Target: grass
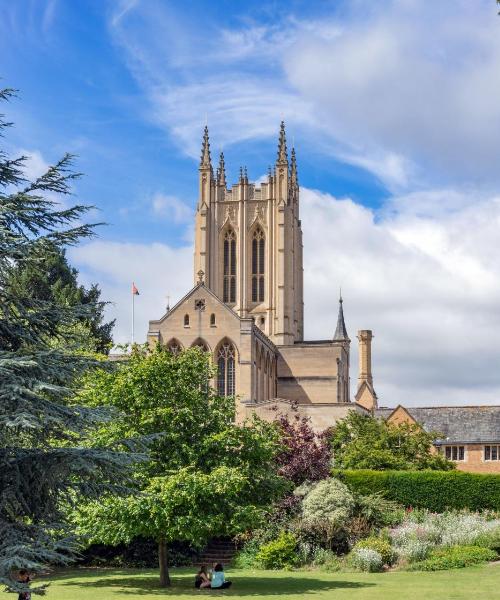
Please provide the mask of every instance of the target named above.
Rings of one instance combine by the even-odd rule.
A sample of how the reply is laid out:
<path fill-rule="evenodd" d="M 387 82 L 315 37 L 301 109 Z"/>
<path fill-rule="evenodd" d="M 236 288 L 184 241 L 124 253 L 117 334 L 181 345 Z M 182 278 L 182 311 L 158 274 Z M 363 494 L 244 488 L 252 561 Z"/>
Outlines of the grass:
<path fill-rule="evenodd" d="M 497 563 L 456 570 L 426 573 L 406 572 L 393 572 L 378 574 L 350 573 L 327 573 L 319 571 L 276 572 L 270 571 L 229 570 L 228 577 L 233 580 L 233 588 L 225 591 L 199 591 L 193 588 L 193 570 L 172 569 L 173 586 L 167 590 L 158 588 L 158 572 L 151 570 L 93 569 L 61 572 L 52 576 L 46 600 L 124 600 L 134 598 L 145 600 L 156 600 L 160 597 L 182 597 L 186 600 L 208 596 L 257 597 L 276 597 L 298 599 L 308 595 L 315 600 L 432 600 L 469 600 L 476 597 L 485 600 L 500 599 L 500 567 Z"/>

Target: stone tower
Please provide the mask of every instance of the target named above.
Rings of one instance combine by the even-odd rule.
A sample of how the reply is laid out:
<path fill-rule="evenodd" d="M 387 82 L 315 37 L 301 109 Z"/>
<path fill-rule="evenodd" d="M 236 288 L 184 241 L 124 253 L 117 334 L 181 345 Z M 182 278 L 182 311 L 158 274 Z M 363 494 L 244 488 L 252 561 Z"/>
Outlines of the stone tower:
<path fill-rule="evenodd" d="M 371 330 L 358 330 L 359 350 L 359 368 L 358 387 L 355 400 L 365 408 L 372 411 L 378 408 L 378 400 L 373 385 L 373 381 L 371 361 L 371 346 L 373 335 Z"/>
<path fill-rule="evenodd" d="M 249 182 L 246 167 L 240 169 L 238 182 L 228 188 L 226 180 L 225 161 L 222 152 L 215 175 L 212 167 L 208 130 L 205 126 L 199 170 L 199 199 L 196 213 L 194 267 L 194 282 L 198 282 L 198 272 L 203 271 L 205 284 L 241 317 L 253 317 L 261 330 L 277 345 L 287 345 L 303 340 L 303 249 L 301 223 L 299 217 L 299 186 L 295 149 L 288 158 L 284 123 L 282 121 L 279 136 L 277 157 L 274 167 L 269 169 L 268 179 L 259 186 Z"/>

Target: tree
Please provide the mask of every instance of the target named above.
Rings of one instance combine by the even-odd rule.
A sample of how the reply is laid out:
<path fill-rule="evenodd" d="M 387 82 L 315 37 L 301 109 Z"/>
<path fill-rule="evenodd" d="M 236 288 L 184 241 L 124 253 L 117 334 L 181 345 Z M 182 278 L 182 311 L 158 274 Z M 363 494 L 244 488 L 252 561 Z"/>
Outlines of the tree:
<path fill-rule="evenodd" d="M 112 482 L 126 482 L 125 468 L 134 457 L 102 448 L 84 448 L 81 442 L 97 420 L 103 418 L 102 411 L 74 406 L 70 389 L 75 377 L 91 366 L 89 358 L 75 355 L 65 349 L 64 341 L 71 341 L 68 332 L 83 318 L 92 319 L 97 306 L 93 302 L 83 305 L 61 305 L 50 298 L 46 300 L 18 295 L 9 283 L 17 269 L 41 270 L 49 248 L 61 248 L 93 235 L 94 226 L 80 222 L 90 207 L 78 205 L 62 209 L 56 195 L 69 195 L 71 182 L 78 176 L 71 169 L 72 158 L 68 154 L 35 181 L 29 182 L 22 176 L 26 157 L 11 158 L 0 150 L 0 523 L 0 580 L 15 592 L 27 588 L 13 580 L 12 570 L 23 568 L 38 570 L 50 563 L 71 561 L 75 546 L 64 522 L 61 506 L 82 494 L 95 497 L 105 490 L 117 490 L 123 487 Z M 14 95 L 12 90 L 2 90 L 0 99 L 7 100 Z M 0 134 L 10 125 L 0 115 Z M 61 342 L 56 349 L 52 344 L 55 338 Z"/>
<path fill-rule="evenodd" d="M 161 586 L 169 586 L 168 563 L 168 543 L 174 541 L 187 541 L 199 546 L 213 535 L 232 535 L 256 525 L 263 519 L 265 507 L 282 493 L 287 484 L 277 476 L 274 459 L 279 448 L 277 431 L 274 426 L 255 417 L 247 423 L 235 424 L 235 399 L 217 395 L 210 383 L 215 374 L 209 355 L 196 347 L 175 355 L 159 345 L 151 351 L 136 348 L 129 359 L 122 362 L 114 372 L 99 370 L 89 375 L 80 396 L 82 401 L 92 406 L 101 401 L 119 410 L 121 416 L 101 427 L 94 437 L 95 444 L 115 443 L 142 435 L 149 438 L 150 459 L 138 467 L 137 476 L 141 483 L 140 492 L 121 500 L 111 497 L 106 501 L 81 507 L 75 517 L 80 532 L 87 535 L 89 543 L 127 543 L 140 534 L 157 540 Z"/>
<path fill-rule="evenodd" d="M 34 257 L 35 261 L 26 261 L 10 274 L 6 284 L 15 296 L 46 303 L 50 302 L 62 306 L 92 306 L 91 312 L 82 316 L 68 333 L 73 333 L 73 347 L 78 350 L 107 354 L 112 344 L 111 334 L 115 321 L 104 323 L 104 316 L 105 303 L 100 301 L 101 292 L 98 285 L 94 284 L 88 289 L 78 283 L 78 271 L 69 265 L 65 249 L 53 244 L 47 243 L 46 254 L 43 258 Z"/>
<path fill-rule="evenodd" d="M 367 416 L 351 411 L 346 418 L 336 423 L 332 431 L 332 445 L 335 467 L 349 469 L 373 469 L 377 470 L 392 469 L 398 470 L 407 469 L 419 470 L 424 469 L 447 470 L 454 468 L 454 464 L 447 460 L 440 454 L 433 452 L 433 442 L 439 435 L 435 432 L 426 432 L 417 425 L 403 424 L 396 426 L 371 416 Z"/>
<path fill-rule="evenodd" d="M 279 474 L 291 481 L 297 486 L 307 481 L 312 482 L 324 479 L 329 476 L 331 465 L 331 448 L 328 431 L 318 434 L 313 430 L 307 417 L 301 417 L 295 413 L 292 419 L 285 415 L 280 415 L 276 421 L 280 435 L 282 448 L 276 459 L 279 466 Z"/>

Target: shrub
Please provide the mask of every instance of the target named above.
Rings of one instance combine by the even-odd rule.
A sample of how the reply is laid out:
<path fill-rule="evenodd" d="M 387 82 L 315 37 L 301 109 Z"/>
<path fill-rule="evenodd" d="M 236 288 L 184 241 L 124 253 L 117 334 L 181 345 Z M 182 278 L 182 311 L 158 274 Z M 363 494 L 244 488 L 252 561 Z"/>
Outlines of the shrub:
<path fill-rule="evenodd" d="M 408 513 L 403 523 L 390 531 L 390 536 L 394 545 L 398 550 L 399 555 L 412 560 L 412 556 L 419 561 L 422 557 L 420 553 L 424 551 L 424 546 L 430 547 L 439 545 L 443 546 L 474 545 L 478 544 L 480 539 L 492 539 L 492 544 L 495 537 L 500 538 L 500 520 L 487 518 L 483 515 L 475 513 L 461 513 L 451 512 L 440 514 L 430 513 L 426 511 L 415 511 Z M 418 551 L 418 541 L 421 545 Z"/>
<path fill-rule="evenodd" d="M 383 493 L 386 498 L 407 506 L 426 508 L 436 512 L 444 512 L 448 509 L 463 509 L 478 510 L 489 509 L 500 510 L 500 475 L 467 473 L 459 471 L 388 471 L 347 470 L 337 471 L 333 474 L 342 480 L 355 493 L 365 495 L 377 493 Z"/>
<path fill-rule="evenodd" d="M 268 543 L 261 546 L 255 557 L 256 562 L 262 567 L 266 569 L 282 569 L 294 566 L 297 562 L 297 555 L 296 551 L 298 542 L 296 537 L 291 533 L 283 531 L 278 538 Z"/>
<path fill-rule="evenodd" d="M 367 572 L 380 572 L 383 568 L 383 559 L 378 551 L 368 548 L 359 548 L 353 550 L 349 556 L 349 563 L 355 568 Z"/>
<path fill-rule="evenodd" d="M 302 510 L 304 518 L 309 521 L 316 522 L 326 521 L 330 524 L 344 524 L 351 515 L 355 505 L 353 496 L 346 485 L 333 478 L 329 478 L 318 483 L 307 493 L 302 502 Z"/>
<path fill-rule="evenodd" d="M 369 549 L 374 550 L 379 553 L 381 557 L 384 564 L 391 565 L 395 558 L 395 554 L 393 549 L 389 541 L 385 539 L 378 537 L 371 536 L 363 540 L 358 541 L 352 550 L 365 549 Z"/>
<path fill-rule="evenodd" d="M 451 546 L 444 548 L 439 548 L 432 551 L 427 559 L 411 565 L 410 570 L 431 571 L 443 570 L 466 567 L 471 565 L 496 559 L 498 555 L 491 549 L 475 546 Z"/>
<path fill-rule="evenodd" d="M 391 500 L 386 499 L 381 492 L 367 495 L 355 494 L 355 506 L 354 511 L 357 516 L 364 518 L 371 527 L 378 528 L 386 526 L 392 526 L 399 523 L 404 519 L 405 513 L 405 508 Z"/>

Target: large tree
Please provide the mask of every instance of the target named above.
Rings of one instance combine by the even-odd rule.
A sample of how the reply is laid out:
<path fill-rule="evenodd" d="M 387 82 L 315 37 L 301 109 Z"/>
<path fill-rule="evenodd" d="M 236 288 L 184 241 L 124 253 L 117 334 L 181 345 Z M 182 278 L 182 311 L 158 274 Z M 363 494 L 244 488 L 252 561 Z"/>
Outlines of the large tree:
<path fill-rule="evenodd" d="M 73 333 L 72 345 L 76 351 L 80 350 L 105 354 L 109 353 L 112 343 L 111 333 L 114 325 L 114 321 L 104 322 L 104 315 L 105 303 L 100 301 L 101 291 L 98 285 L 94 284 L 87 288 L 78 283 L 78 270 L 70 265 L 66 256 L 66 250 L 55 244 L 47 243 L 45 257 L 36 256 L 34 261 L 26 261 L 19 265 L 10 275 L 6 283 L 13 295 L 27 299 L 33 302 L 38 301 L 66 306 L 81 306 L 90 305 L 92 310 L 81 316 L 67 334 Z M 55 339 L 53 343 L 57 344 L 59 340 Z M 65 339 L 64 344 L 69 340 Z"/>
<path fill-rule="evenodd" d="M 46 300 L 16 293 L 10 284 L 17 269 L 43 270 L 47 252 L 54 248 L 60 249 L 93 235 L 94 227 L 81 222 L 89 207 L 78 205 L 63 209 L 57 196 L 70 194 L 70 185 L 77 176 L 71 169 L 71 156 L 67 155 L 34 181 L 27 181 L 23 175 L 26 157 L 10 158 L 0 149 L 0 580 L 12 590 L 24 589 L 14 579 L 15 569 L 38 570 L 51 563 L 71 560 L 74 545 L 63 520 L 62 505 L 82 495 L 94 496 L 107 489 L 117 489 L 113 482 L 125 482 L 124 465 L 130 462 L 130 456 L 100 448 L 84 447 L 81 442 L 95 422 L 102 417 L 102 410 L 73 406 L 71 387 L 75 377 L 89 367 L 89 359 L 69 352 L 64 342 L 70 343 L 73 329 L 84 317 L 91 320 L 98 309 L 95 303 L 62 305 L 50 297 Z M 2 90 L 0 99 L 6 100 L 13 96 L 12 90 Z M 9 124 L 0 115 L 0 136 Z M 61 342 L 54 348 L 55 338 Z"/>
<path fill-rule="evenodd" d="M 235 399 L 218 396 L 210 383 L 215 374 L 209 355 L 197 348 L 174 354 L 158 346 L 152 352 L 136 348 L 129 359 L 122 362 L 114 372 L 103 370 L 90 374 L 81 393 L 81 400 L 91 405 L 102 401 L 119 410 L 121 416 L 100 428 L 94 438 L 95 444 L 109 444 L 141 435 L 149 438 L 150 458 L 137 469 L 137 477 L 142 483 L 140 491 L 122 500 L 111 497 L 106 501 L 81 506 L 76 518 L 80 532 L 87 535 L 90 542 L 111 543 L 127 542 L 141 534 L 157 540 L 161 586 L 169 586 L 168 563 L 168 542 L 184 540 L 199 546 L 212 536 L 232 535 L 259 524 L 269 503 L 284 491 L 286 484 L 278 475 L 274 459 L 279 449 L 278 433 L 274 425 L 255 418 L 244 424 L 235 424 Z"/>
<path fill-rule="evenodd" d="M 439 435 L 435 432 L 427 432 L 415 425 L 403 424 L 397 426 L 376 418 L 351 411 L 347 417 L 336 423 L 332 431 L 332 443 L 334 466 L 338 468 L 355 469 L 371 469 L 378 470 L 393 469 L 397 470 L 408 469 L 420 470 L 424 469 L 447 470 L 454 468 L 454 464 L 447 460 L 442 455 L 435 452 L 433 446 L 433 442 Z"/>

